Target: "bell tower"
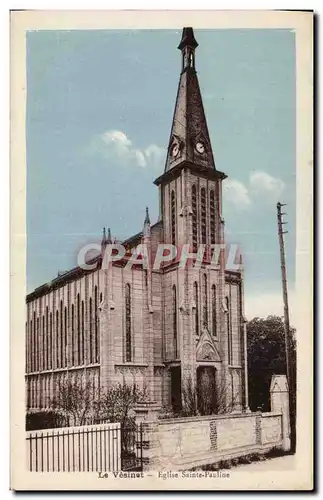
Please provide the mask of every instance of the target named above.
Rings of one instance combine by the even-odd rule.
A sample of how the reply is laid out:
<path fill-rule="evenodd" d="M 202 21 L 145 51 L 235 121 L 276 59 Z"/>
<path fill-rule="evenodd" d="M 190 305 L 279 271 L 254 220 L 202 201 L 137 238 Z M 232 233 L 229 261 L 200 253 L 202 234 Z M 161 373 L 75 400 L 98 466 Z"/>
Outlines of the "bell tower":
<path fill-rule="evenodd" d="M 160 217 L 164 223 L 164 232 L 165 242 L 180 246 L 189 243 L 192 248 L 196 249 L 198 244 L 212 245 L 221 241 L 221 183 L 227 176 L 216 168 L 195 65 L 196 61 L 195 52 L 198 45 L 192 28 L 184 28 L 181 41 L 178 47 L 182 54 L 182 64 L 171 130 L 167 151 L 164 173 L 154 181 L 160 190 Z M 185 216 L 190 216 L 186 221 Z"/>
<path fill-rule="evenodd" d="M 225 174 L 217 170 L 214 158 L 196 70 L 196 59 L 195 52 L 198 46 L 192 27 L 183 28 L 182 38 L 178 47 L 181 52 L 182 60 L 180 76 L 170 136 L 167 151 L 164 173 L 154 181 L 160 191 L 160 218 L 163 224 L 164 242 L 175 246 L 177 250 L 177 257 L 163 267 L 164 319 L 164 361 L 169 370 L 173 410 L 179 407 L 188 383 L 197 386 L 201 377 L 210 380 L 210 387 L 215 388 L 215 377 L 226 377 L 227 354 L 227 339 L 225 333 L 225 312 L 223 308 L 225 289 L 224 258 L 220 256 L 217 268 L 211 269 L 212 245 L 223 243 L 222 200 L 222 181 L 226 178 Z M 203 245 L 205 249 L 202 265 L 181 267 L 180 260 L 184 248 L 191 253 L 203 252 Z M 208 371 L 206 378 L 203 362 L 204 357 Z M 202 367 L 198 362 L 202 359 Z"/>

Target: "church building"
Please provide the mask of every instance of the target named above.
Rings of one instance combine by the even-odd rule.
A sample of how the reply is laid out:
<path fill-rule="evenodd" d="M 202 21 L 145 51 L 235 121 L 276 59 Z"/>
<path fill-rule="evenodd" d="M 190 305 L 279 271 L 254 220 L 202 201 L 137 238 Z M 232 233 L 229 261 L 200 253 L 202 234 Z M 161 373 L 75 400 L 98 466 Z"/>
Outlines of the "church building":
<path fill-rule="evenodd" d="M 227 176 L 216 168 L 196 71 L 196 50 L 198 46 L 192 28 L 184 28 L 178 48 L 181 53 L 180 76 L 164 171 L 154 182 L 159 191 L 159 221 L 151 225 L 147 209 L 142 231 L 121 243 L 127 251 L 124 257 L 105 268 L 102 256 L 106 247 L 112 244 L 110 232 L 103 234 L 101 254 L 94 258 L 91 271 L 78 266 L 34 290 L 26 298 L 26 404 L 29 412 L 48 408 L 61 381 L 67 376 L 82 384 L 89 379 L 95 388 L 103 390 L 117 383 L 136 384 L 147 391 L 147 401 L 136 410 L 142 418 L 150 418 L 166 407 L 176 413 L 180 410 L 191 390 L 196 391 L 199 408 L 203 411 L 209 403 L 215 411 L 241 412 L 248 410 L 246 335 L 246 322 L 244 316 L 243 270 L 241 258 L 238 270 L 226 269 L 226 253 L 222 249 L 217 265 L 212 265 L 212 248 L 224 244 L 224 222 L 222 210 L 222 182 Z M 150 262 L 157 255 L 159 244 L 174 245 L 179 254 L 170 260 L 165 260 L 160 267 L 135 265 L 127 266 L 131 252 L 141 244 L 146 245 Z M 188 246 L 191 253 L 197 253 L 202 244 L 206 248 L 201 264 L 180 266 L 180 250 Z"/>

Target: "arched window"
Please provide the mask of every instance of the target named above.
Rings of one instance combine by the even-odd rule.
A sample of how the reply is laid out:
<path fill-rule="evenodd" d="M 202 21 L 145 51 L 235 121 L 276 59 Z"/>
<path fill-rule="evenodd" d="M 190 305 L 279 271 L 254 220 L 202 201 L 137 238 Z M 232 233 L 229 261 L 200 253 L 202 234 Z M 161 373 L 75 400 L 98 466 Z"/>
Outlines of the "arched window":
<path fill-rule="evenodd" d="M 64 334 L 63 327 L 63 303 L 61 299 L 60 304 L 60 362 L 59 367 L 62 367 L 63 365 L 63 338 Z"/>
<path fill-rule="evenodd" d="M 172 190 L 171 195 L 171 237 L 172 245 L 175 245 L 176 243 L 176 209 L 175 198 L 175 194 L 174 190 Z"/>
<path fill-rule="evenodd" d="M 60 367 L 59 366 L 59 312 L 60 311 L 56 310 L 56 368 Z"/>
<path fill-rule="evenodd" d="M 74 304 L 72 304 L 71 309 L 71 352 L 71 362 L 72 366 L 75 366 L 75 350 L 74 352 L 75 346 L 75 319 L 74 315 L 75 313 L 74 309 Z"/>
<path fill-rule="evenodd" d="M 52 312 L 50 312 L 49 319 L 49 342 L 48 340 L 49 346 L 49 369 L 52 369 L 53 365 L 52 359 L 53 345 L 53 316 Z"/>
<path fill-rule="evenodd" d="M 64 365 L 66 368 L 67 364 L 67 308 L 65 305 L 64 312 Z"/>
<path fill-rule="evenodd" d="M 46 369 L 45 366 L 45 348 L 46 350 L 45 338 L 47 333 L 45 330 L 45 317 L 46 316 L 42 315 L 42 353 L 41 368 L 42 370 Z"/>
<path fill-rule="evenodd" d="M 195 335 L 199 335 L 199 303 L 198 286 L 197 282 L 194 282 L 194 292 L 195 310 Z"/>
<path fill-rule="evenodd" d="M 36 314 L 34 310 L 33 315 L 33 345 L 32 356 L 32 360 L 33 370 L 31 371 L 36 371 L 36 358 L 37 354 L 36 345 Z"/>
<path fill-rule="evenodd" d="M 215 336 L 217 335 L 217 330 L 216 311 L 216 287 L 213 283 L 212 288 L 212 335 Z"/>
<path fill-rule="evenodd" d="M 131 331 L 132 327 L 131 322 L 131 289 L 129 284 L 126 284 L 125 295 L 125 324 L 126 344 L 125 348 L 126 356 L 126 362 L 131 362 L 132 358 L 132 347 L 131 336 L 132 338 Z"/>
<path fill-rule="evenodd" d="M 95 313 L 95 362 L 98 363 L 99 361 L 99 337 L 98 318 L 98 289 L 96 285 L 95 288 L 95 302 L 94 306 L 95 310 L 94 315 Z"/>
<path fill-rule="evenodd" d="M 202 188 L 201 191 L 201 232 L 202 244 L 206 244 L 206 192 L 205 188 Z"/>
<path fill-rule="evenodd" d="M 81 364 L 83 365 L 85 361 L 84 357 L 85 351 L 85 345 L 84 338 L 85 340 L 84 321 L 84 300 L 82 300 L 81 309 Z"/>
<path fill-rule="evenodd" d="M 80 311 L 80 294 L 77 294 L 77 365 L 81 364 L 80 357 L 80 350 L 81 352 L 80 345 L 81 330 Z"/>
<path fill-rule="evenodd" d="M 93 322 L 92 315 L 92 298 L 90 298 L 89 301 L 89 344 L 90 360 L 90 364 L 94 363 L 93 362 L 93 335 L 92 320 Z"/>
<path fill-rule="evenodd" d="M 173 330 L 174 350 L 174 357 L 176 360 L 178 356 L 177 335 L 177 300 L 176 287 L 177 286 L 173 285 L 172 293 L 172 297 L 173 321 Z"/>
<path fill-rule="evenodd" d="M 213 190 L 211 190 L 210 193 L 210 203 L 209 201 L 210 207 L 210 234 L 211 244 L 215 244 L 215 195 Z"/>
<path fill-rule="evenodd" d="M 49 352 L 50 348 L 49 339 L 49 317 L 48 306 L 46 306 L 46 327 L 45 331 L 46 341 L 46 350 L 44 355 L 45 357 L 45 369 L 49 369 Z"/>
<path fill-rule="evenodd" d="M 38 317 L 36 321 L 37 323 L 37 328 L 36 335 L 37 333 L 36 344 L 36 371 L 39 371 L 39 364 L 40 358 L 39 354 L 40 348 L 40 320 Z"/>
<path fill-rule="evenodd" d="M 208 288 L 207 277 L 204 273 L 203 278 L 203 326 L 207 326 L 208 324 Z"/>
<path fill-rule="evenodd" d="M 226 298 L 227 318 L 227 324 L 228 344 L 228 362 L 230 366 L 232 363 L 232 331 L 231 312 L 231 306 L 230 301 L 228 295 Z"/>
<path fill-rule="evenodd" d="M 194 184 L 192 187 L 192 239 L 193 251 L 196 252 L 197 250 L 197 204 L 196 187 Z"/>
<path fill-rule="evenodd" d="M 31 318 L 30 325 L 29 344 L 29 352 L 28 359 L 29 371 L 33 372 L 32 365 L 32 361 L 33 357 L 32 353 L 33 345 L 33 321 Z"/>
<path fill-rule="evenodd" d="M 26 321 L 25 324 L 25 370 L 27 374 L 28 372 L 28 355 L 29 343 L 28 326 L 28 321 Z M 27 400 L 28 402 L 28 397 Z"/>

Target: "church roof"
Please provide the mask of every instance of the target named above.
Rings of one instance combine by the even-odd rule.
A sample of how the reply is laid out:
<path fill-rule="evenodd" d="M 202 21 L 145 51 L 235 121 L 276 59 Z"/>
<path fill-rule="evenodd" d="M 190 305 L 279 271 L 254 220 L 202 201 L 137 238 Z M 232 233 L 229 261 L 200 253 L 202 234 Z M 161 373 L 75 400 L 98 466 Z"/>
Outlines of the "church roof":
<path fill-rule="evenodd" d="M 85 275 L 96 271 L 98 267 L 92 270 L 86 270 L 78 266 L 60 274 L 51 281 L 41 285 L 31 292 L 26 296 L 26 301 L 27 303 L 49 292 L 54 289 L 58 288 L 65 285 L 66 283 L 74 281 L 79 278 Z M 130 249 L 138 245 L 141 241 L 144 232 L 141 231 L 119 243 L 127 249 Z M 95 264 L 99 264 L 102 258 L 101 255 L 97 255 L 86 262 L 88 265 Z M 163 223 L 159 221 L 151 226 L 152 229 Z M 112 234 L 109 231 L 110 239 Z"/>

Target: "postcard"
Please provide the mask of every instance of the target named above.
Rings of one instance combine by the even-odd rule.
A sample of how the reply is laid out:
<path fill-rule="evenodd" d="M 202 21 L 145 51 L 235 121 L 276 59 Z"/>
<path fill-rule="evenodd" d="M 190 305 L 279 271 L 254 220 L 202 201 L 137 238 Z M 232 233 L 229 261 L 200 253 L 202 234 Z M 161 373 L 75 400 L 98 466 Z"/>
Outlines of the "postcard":
<path fill-rule="evenodd" d="M 313 12 L 294 11 L 174 11 L 171 16 L 165 11 L 35 11 L 11 11 L 11 488 L 15 490 L 311 490 L 313 486 L 312 235 L 313 199 Z"/>

